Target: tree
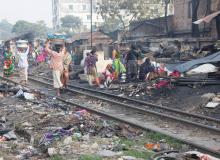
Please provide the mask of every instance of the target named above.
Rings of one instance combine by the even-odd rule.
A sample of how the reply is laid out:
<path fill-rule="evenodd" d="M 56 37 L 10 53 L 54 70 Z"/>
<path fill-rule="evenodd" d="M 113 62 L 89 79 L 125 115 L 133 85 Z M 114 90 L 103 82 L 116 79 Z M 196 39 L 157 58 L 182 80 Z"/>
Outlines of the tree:
<path fill-rule="evenodd" d="M 35 32 L 35 36 L 36 35 L 40 38 L 44 38 L 49 30 L 49 29 L 46 24 L 43 20 L 36 22 L 36 24 L 33 24 L 33 28 Z"/>
<path fill-rule="evenodd" d="M 8 32 L 11 32 L 12 26 L 14 26 L 7 21 L 8 20 L 3 19 L 0 23 L 0 29 Z"/>
<path fill-rule="evenodd" d="M 22 20 L 18 20 L 20 21 L 17 21 L 15 25 L 14 25 L 12 29 L 12 33 L 20 34 L 30 32 L 28 31 L 33 31 L 33 30 L 32 26 L 33 27 L 32 23 Z"/>
<path fill-rule="evenodd" d="M 163 15 L 162 2 L 161 0 L 119 0 L 102 0 L 102 3 L 99 3 L 97 8 L 97 12 L 102 16 L 105 21 L 110 18 L 111 19 L 115 19 L 119 21 L 120 21 L 120 27 L 124 29 L 126 29 L 131 21 L 149 18 L 154 18 L 159 17 Z"/>
<path fill-rule="evenodd" d="M 135 20 L 139 20 L 155 18 L 160 17 L 162 16 L 164 11 L 162 3 L 162 0 L 102 0 L 102 3 L 98 3 L 97 12 L 97 13 L 101 15 L 105 22 L 104 25 L 109 22 L 108 21 L 110 18 L 112 23 L 114 21 L 119 23 L 116 25 L 119 27 L 117 28 L 122 30 L 122 39 L 126 38 L 126 36 L 128 29 L 130 23 Z"/>
<path fill-rule="evenodd" d="M 80 29 L 82 24 L 81 19 L 79 17 L 75 17 L 71 15 L 68 15 L 62 18 L 61 19 L 61 28 L 62 26 L 61 30 L 66 31 L 68 31 L 69 33 L 73 32 L 71 33 L 79 32 Z"/>
<path fill-rule="evenodd" d="M 2 20 L 0 23 L 0 39 L 3 40 L 8 39 L 11 35 L 11 30 L 13 25 L 11 24 L 6 20 Z"/>
<path fill-rule="evenodd" d="M 19 22 L 18 20 L 14 26 L 13 25 L 12 32 L 18 34 L 28 33 L 26 32 L 31 32 L 33 33 L 35 37 L 40 38 L 45 38 L 47 33 L 50 29 L 47 27 L 45 22 L 43 21 L 39 21 L 35 23 L 31 23 L 23 20 L 19 20 Z"/>
<path fill-rule="evenodd" d="M 112 18 L 106 18 L 104 22 L 99 28 L 100 29 L 105 32 L 107 33 L 112 32 L 116 30 L 119 30 L 121 28 L 120 24 L 120 20 Z"/>

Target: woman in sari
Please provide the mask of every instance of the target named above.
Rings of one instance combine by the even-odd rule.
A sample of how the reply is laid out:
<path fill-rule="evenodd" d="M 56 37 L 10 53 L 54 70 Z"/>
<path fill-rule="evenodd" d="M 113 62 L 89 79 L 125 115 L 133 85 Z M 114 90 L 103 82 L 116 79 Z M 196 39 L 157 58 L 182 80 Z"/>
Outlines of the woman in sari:
<path fill-rule="evenodd" d="M 6 51 L 4 53 L 4 76 L 11 76 L 9 75 L 13 74 L 15 66 L 15 59 L 9 47 L 8 47 Z"/>
<path fill-rule="evenodd" d="M 115 72 L 115 78 L 118 79 L 121 74 L 126 72 L 125 66 L 123 65 L 120 59 L 120 55 L 118 51 L 117 51 L 114 58 L 113 63 L 113 68 Z"/>

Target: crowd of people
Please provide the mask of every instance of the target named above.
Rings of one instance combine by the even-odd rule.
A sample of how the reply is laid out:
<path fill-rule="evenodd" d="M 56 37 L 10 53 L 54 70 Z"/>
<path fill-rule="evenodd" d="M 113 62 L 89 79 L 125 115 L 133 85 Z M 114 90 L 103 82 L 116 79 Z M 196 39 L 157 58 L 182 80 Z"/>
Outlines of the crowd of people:
<path fill-rule="evenodd" d="M 29 83 L 28 82 L 28 81 L 29 55 L 32 55 L 33 60 L 34 58 L 35 67 L 45 62 L 49 59 L 50 59 L 49 65 L 52 70 L 54 88 L 56 89 L 56 95 L 60 97 L 60 89 L 65 87 L 66 89 L 69 78 L 69 67 L 72 61 L 72 58 L 70 54 L 64 44 L 57 45 L 52 47 L 50 43 L 50 41 L 46 41 L 43 48 L 41 46 L 39 41 L 35 41 L 33 48 L 27 41 L 23 40 L 20 40 L 16 42 L 16 47 L 14 52 L 14 54 L 12 50 L 9 46 L 5 48 L 4 57 L 4 76 L 8 76 L 8 77 L 13 74 L 15 70 L 14 69 L 17 64 L 17 70 L 19 74 L 20 79 L 20 83 L 25 84 Z"/>
<path fill-rule="evenodd" d="M 69 75 L 70 65 L 72 61 L 72 57 L 70 53 L 68 53 L 65 43 L 57 45 L 52 44 L 50 40 L 47 40 L 43 45 L 40 45 L 40 41 L 35 41 L 33 47 L 27 41 L 21 40 L 16 42 L 16 49 L 14 55 L 9 47 L 5 50 L 4 57 L 5 55 L 4 74 L 8 76 L 13 73 L 15 67 L 15 63 L 17 63 L 19 75 L 20 75 L 20 83 L 28 84 L 28 70 L 29 66 L 28 61 L 29 61 L 28 57 L 31 55 L 34 60 L 34 67 L 38 66 L 45 62 L 49 62 L 53 77 L 53 84 L 56 91 L 56 95 L 60 97 L 60 91 L 62 88 L 66 88 L 69 80 Z M 138 65 L 138 60 L 143 58 L 139 49 L 135 45 L 131 45 L 130 50 L 121 54 L 117 47 L 114 48 L 112 52 L 112 63 L 107 65 L 104 72 L 100 74 L 97 71 L 97 66 L 96 66 L 98 59 L 95 48 L 92 49 L 91 52 L 87 53 L 84 64 L 85 72 L 89 83 L 92 87 L 92 85 L 108 87 L 113 81 L 118 82 L 129 82 L 144 81 L 149 78 L 150 73 L 158 73 L 163 70 L 164 72 L 165 67 L 156 63 L 152 63 L 149 58 L 145 59 L 144 63 Z"/>
<path fill-rule="evenodd" d="M 125 52 L 121 53 L 117 47 L 114 48 L 112 52 L 112 64 L 108 64 L 105 69 L 105 70 L 102 74 L 98 74 L 97 71 L 96 65 L 98 60 L 96 53 L 94 49 L 89 53 L 87 55 L 84 66 L 88 77 L 89 84 L 92 85 L 108 87 L 113 81 L 118 82 L 128 82 L 126 83 L 133 82 L 146 81 L 150 79 L 152 79 L 152 75 L 160 75 L 163 73 L 167 72 L 165 65 L 156 63 L 156 62 L 149 58 L 146 58 L 141 51 L 141 49 L 135 45 L 131 45 L 130 49 Z"/>

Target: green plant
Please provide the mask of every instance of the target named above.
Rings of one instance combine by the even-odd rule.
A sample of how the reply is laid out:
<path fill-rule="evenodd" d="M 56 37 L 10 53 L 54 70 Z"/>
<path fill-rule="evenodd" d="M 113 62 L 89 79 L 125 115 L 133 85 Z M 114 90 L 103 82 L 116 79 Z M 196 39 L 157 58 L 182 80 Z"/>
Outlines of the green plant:
<path fill-rule="evenodd" d="M 124 151 L 124 155 L 129 156 L 135 157 L 138 158 L 148 159 L 152 156 L 153 152 L 145 151 L 131 150 L 127 150 L 129 151 Z"/>
<path fill-rule="evenodd" d="M 58 155 L 53 155 L 55 156 L 50 157 L 50 160 L 63 160 L 63 158 L 62 157 Z"/>

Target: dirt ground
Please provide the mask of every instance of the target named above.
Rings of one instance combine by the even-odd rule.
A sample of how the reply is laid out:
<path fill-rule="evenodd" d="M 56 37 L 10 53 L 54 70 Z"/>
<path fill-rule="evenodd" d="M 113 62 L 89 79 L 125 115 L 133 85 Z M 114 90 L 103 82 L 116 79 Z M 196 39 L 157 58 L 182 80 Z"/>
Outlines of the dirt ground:
<path fill-rule="evenodd" d="M 27 159 L 36 160 L 91 160 L 125 160 L 132 159 L 139 160 L 148 159 L 155 153 L 162 150 L 166 150 L 175 149 L 187 151 L 189 147 L 171 138 L 157 133 L 147 132 L 131 127 L 125 124 L 120 123 L 107 119 L 72 106 L 68 106 L 54 99 L 40 94 L 35 90 L 28 90 L 19 86 L 8 84 L 1 82 L 1 86 L 8 85 L 10 92 L 0 92 L 0 158 L 6 160 L 23 160 Z M 20 89 L 27 93 L 34 94 L 34 99 L 27 99 L 24 95 L 16 96 L 16 95 Z M 160 144 L 160 147 L 146 149 L 146 144 Z M 11 138 L 4 139 L 10 133 Z"/>

